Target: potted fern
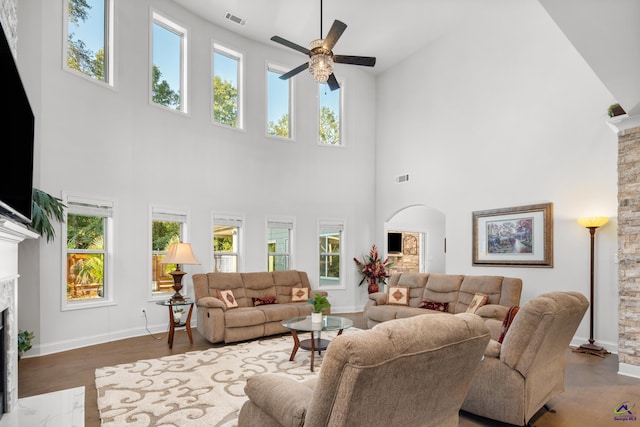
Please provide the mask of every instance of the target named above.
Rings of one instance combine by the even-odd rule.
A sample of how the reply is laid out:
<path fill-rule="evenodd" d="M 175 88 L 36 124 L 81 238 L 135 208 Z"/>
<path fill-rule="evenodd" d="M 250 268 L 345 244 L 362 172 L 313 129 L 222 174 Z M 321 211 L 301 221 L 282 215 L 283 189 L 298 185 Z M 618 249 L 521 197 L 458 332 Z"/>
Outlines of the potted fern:
<path fill-rule="evenodd" d="M 24 353 L 32 348 L 32 341 L 35 336 L 33 332 L 25 330 L 20 330 L 18 334 L 18 359 L 20 359 Z"/>
<path fill-rule="evenodd" d="M 316 294 L 314 298 L 311 298 L 306 301 L 312 305 L 312 322 L 316 323 L 322 321 L 323 314 L 327 314 L 327 312 L 331 305 L 328 300 L 327 297 L 320 294 Z"/>

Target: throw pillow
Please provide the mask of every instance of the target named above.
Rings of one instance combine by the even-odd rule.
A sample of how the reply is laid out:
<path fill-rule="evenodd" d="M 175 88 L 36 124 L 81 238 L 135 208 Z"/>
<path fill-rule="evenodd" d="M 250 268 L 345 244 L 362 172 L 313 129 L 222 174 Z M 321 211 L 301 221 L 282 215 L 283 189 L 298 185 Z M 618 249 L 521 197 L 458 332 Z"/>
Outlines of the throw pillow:
<path fill-rule="evenodd" d="M 424 300 L 420 303 L 419 307 L 422 308 L 427 309 L 444 312 L 447 312 L 448 310 L 449 303 L 445 302 L 446 303 L 432 301 L 430 300 Z"/>
<path fill-rule="evenodd" d="M 276 304 L 277 302 L 277 297 L 275 296 L 270 296 L 266 297 L 261 297 L 253 298 L 253 303 L 256 307 L 261 305 Z"/>
<path fill-rule="evenodd" d="M 488 299 L 488 295 L 483 293 L 476 293 L 466 311 L 468 313 L 475 313 L 478 308 L 486 304 L 486 303 Z"/>
<path fill-rule="evenodd" d="M 405 306 L 409 305 L 409 286 L 389 286 L 387 296 L 387 304 L 392 305 L 405 305 Z"/>
<path fill-rule="evenodd" d="M 499 337 L 497 341 L 500 343 L 502 343 L 507 332 L 515 316 L 519 310 L 519 306 L 513 306 L 509 308 L 509 309 L 504 319 L 503 320 Z"/>
<path fill-rule="evenodd" d="M 306 302 L 309 298 L 309 289 L 305 287 L 294 287 L 292 288 L 291 289 L 291 302 Z"/>
<path fill-rule="evenodd" d="M 235 308 L 238 307 L 238 303 L 233 294 L 232 290 L 219 290 L 217 291 L 218 297 L 225 305 L 227 309 Z"/>

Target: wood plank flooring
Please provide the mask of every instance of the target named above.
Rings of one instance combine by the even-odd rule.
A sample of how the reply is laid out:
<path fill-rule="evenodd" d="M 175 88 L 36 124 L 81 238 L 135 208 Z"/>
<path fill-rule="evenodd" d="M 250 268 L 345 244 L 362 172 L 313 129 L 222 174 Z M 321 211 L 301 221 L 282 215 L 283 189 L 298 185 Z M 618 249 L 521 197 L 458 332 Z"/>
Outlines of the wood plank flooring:
<path fill-rule="evenodd" d="M 143 359 L 154 358 L 196 350 L 202 350 L 215 346 L 205 340 L 194 328 L 193 333 L 194 344 L 190 345 L 185 330 L 177 330 L 174 339 L 173 349 L 168 349 L 167 334 L 142 336 L 39 357 L 23 358 L 19 363 L 19 381 L 18 390 L 20 398 L 74 387 L 85 386 L 85 427 L 100 427 L 100 421 L 97 406 L 97 397 L 95 385 L 95 369 Z M 565 392 L 550 401 L 549 405 L 556 413 L 541 411 L 534 418 L 535 427 L 595 427 L 620 426 L 640 427 L 640 415 L 638 421 L 623 422 L 614 420 L 614 408 L 622 402 L 627 402 L 640 410 L 640 379 L 617 375 L 618 363 L 617 355 L 611 354 L 604 358 L 573 352 L 568 348 L 568 364 L 566 372 Z M 459 427 L 479 426 L 505 427 L 509 425 L 481 418 L 462 412 Z M 354 327 L 365 328 L 362 313 L 344 314 L 339 315 L 354 320 Z"/>

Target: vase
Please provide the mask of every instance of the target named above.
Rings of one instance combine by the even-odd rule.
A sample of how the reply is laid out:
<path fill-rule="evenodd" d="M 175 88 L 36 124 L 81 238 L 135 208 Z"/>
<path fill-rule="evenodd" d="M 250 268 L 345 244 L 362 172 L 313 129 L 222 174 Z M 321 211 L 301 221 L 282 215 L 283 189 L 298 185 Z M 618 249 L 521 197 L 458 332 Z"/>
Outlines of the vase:
<path fill-rule="evenodd" d="M 315 313 L 317 312 L 313 312 L 312 311 L 311 316 L 312 323 L 318 323 L 322 322 L 323 317 L 323 313 L 321 312 Z"/>
<path fill-rule="evenodd" d="M 379 291 L 379 287 L 378 286 L 377 281 L 374 277 L 370 277 L 369 279 L 368 292 L 369 294 L 374 293 Z"/>

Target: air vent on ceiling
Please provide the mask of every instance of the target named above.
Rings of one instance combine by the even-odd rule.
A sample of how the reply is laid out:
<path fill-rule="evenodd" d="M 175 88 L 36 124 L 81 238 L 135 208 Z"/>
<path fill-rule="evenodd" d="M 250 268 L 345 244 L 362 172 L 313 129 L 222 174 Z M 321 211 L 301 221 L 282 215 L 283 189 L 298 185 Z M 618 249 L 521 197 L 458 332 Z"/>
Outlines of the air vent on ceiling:
<path fill-rule="evenodd" d="M 231 13 L 227 12 L 225 18 L 237 24 L 241 25 L 245 25 L 246 23 L 247 22 L 243 19 Z"/>
<path fill-rule="evenodd" d="M 409 181 L 409 174 L 404 174 L 406 175 L 401 175 L 396 177 L 396 182 L 399 183 L 403 183 Z"/>

